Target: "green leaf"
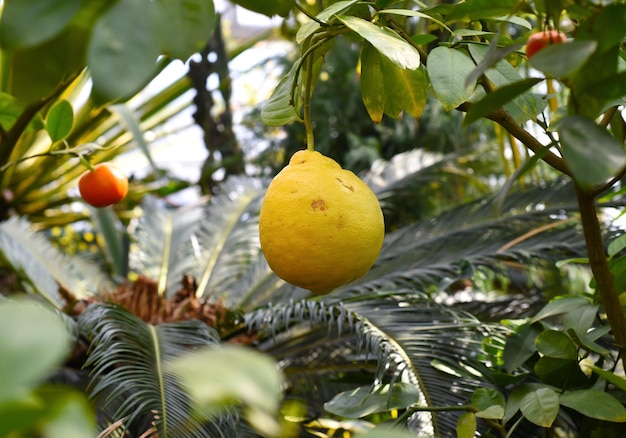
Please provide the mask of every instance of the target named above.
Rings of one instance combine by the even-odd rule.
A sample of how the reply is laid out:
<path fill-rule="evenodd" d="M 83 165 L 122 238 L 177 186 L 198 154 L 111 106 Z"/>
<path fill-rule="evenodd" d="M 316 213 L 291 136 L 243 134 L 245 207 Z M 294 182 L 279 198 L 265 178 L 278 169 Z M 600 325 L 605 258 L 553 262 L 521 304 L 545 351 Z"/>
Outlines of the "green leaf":
<path fill-rule="evenodd" d="M 499 58 L 502 56 L 501 49 L 489 54 L 493 50 L 491 46 L 487 47 L 481 45 L 473 44 L 469 46 L 470 55 L 476 60 L 482 68 L 485 63 L 491 68 L 485 68 L 484 73 L 496 88 L 502 88 L 511 84 L 521 82 L 528 79 L 522 77 L 516 68 L 514 67 L 505 59 Z M 530 119 L 534 119 L 536 115 L 540 112 L 545 104 L 545 99 L 540 99 L 537 95 L 529 93 L 525 93 L 517 96 L 510 102 L 504 104 L 504 109 L 520 124 Z"/>
<path fill-rule="evenodd" d="M 363 101 L 367 111 L 374 123 L 380 123 L 383 117 L 385 104 L 385 90 L 382 71 L 381 70 L 381 56 L 377 50 L 370 44 L 365 42 L 362 47 L 360 63 L 361 65 L 360 88 Z"/>
<path fill-rule="evenodd" d="M 63 387 L 44 387 L 38 393 L 42 398 L 41 402 L 46 407 L 44 412 L 42 412 L 43 422 L 41 426 L 43 436 L 47 438 L 80 438 L 96 436 L 95 419 L 91 407 L 83 394 Z"/>
<path fill-rule="evenodd" d="M 504 349 L 503 355 L 504 367 L 506 371 L 510 373 L 521 366 L 531 357 L 536 353 L 535 339 L 541 333 L 542 329 L 539 324 L 528 324 L 520 327 L 513 333 L 508 336 Z"/>
<path fill-rule="evenodd" d="M 339 19 L 348 27 L 374 46 L 380 52 L 388 58 L 401 69 L 417 69 L 420 65 L 420 54 L 416 49 L 390 29 L 378 26 L 360 18 L 351 16 L 338 16 Z"/>
<path fill-rule="evenodd" d="M 280 405 L 283 377 L 272 358 L 257 351 L 243 347 L 226 345 L 218 348 L 203 349 L 176 360 L 167 368 L 182 379 L 184 387 L 190 395 L 195 408 L 204 415 L 211 416 L 234 404 L 243 404 L 245 417 L 256 429 L 263 432 L 268 436 L 278 436 L 280 427 L 276 420 Z"/>
<path fill-rule="evenodd" d="M 0 20 L 0 45 L 7 50 L 17 50 L 36 45 L 46 41 L 60 32 L 71 20 L 77 12 L 81 4 L 81 0 L 26 0 L 12 1 L 5 1 Z"/>
<path fill-rule="evenodd" d="M 588 86 L 586 91 L 589 93 L 605 99 L 618 99 L 626 95 L 626 71 L 622 71 L 601 80 Z"/>
<path fill-rule="evenodd" d="M 55 142 L 59 141 L 66 137 L 70 132 L 72 128 L 74 116 L 72 105 L 66 100 L 61 100 L 52 107 L 48 113 L 45 124 L 46 129 L 52 141 Z"/>
<path fill-rule="evenodd" d="M 360 438 L 414 438 L 416 434 L 403 429 L 383 424 L 384 425 L 379 425 L 370 431 L 363 434 L 358 434 L 357 437 Z"/>
<path fill-rule="evenodd" d="M 532 318 L 531 323 L 536 322 L 549 317 L 566 313 L 578 308 L 587 306 L 590 303 L 587 299 L 579 297 L 566 297 L 562 298 L 558 298 L 551 301 L 546 305 Z"/>
<path fill-rule="evenodd" d="M 431 51 L 428 58 L 427 69 L 430 81 L 438 98 L 446 110 L 451 110 L 463 103 L 472 95 L 475 86 L 475 82 L 466 86 L 466 79 L 473 70 L 475 65 L 471 58 L 461 51 L 442 46 L 436 48 Z"/>
<path fill-rule="evenodd" d="M 617 422 L 621 423 L 626 422 L 626 408 L 613 396 L 603 391 L 595 390 L 580 390 L 562 393 L 559 399 L 561 405 L 572 409 L 588 417 L 605 421 Z"/>
<path fill-rule="evenodd" d="M 125 0 L 113 4 L 96 23 L 93 29 L 87 52 L 87 58 L 93 81 L 93 97 L 99 103 L 105 103 L 134 94 L 154 76 L 157 70 L 156 61 L 161 52 L 162 30 L 159 26 L 158 4 L 149 0 Z"/>
<path fill-rule="evenodd" d="M 535 85 L 543 80 L 542 78 L 530 78 L 498 88 L 493 92 L 488 94 L 482 99 L 474 104 L 467 113 L 463 124 L 469 124 L 473 122 L 510 102 L 517 97 L 524 93 Z"/>
<path fill-rule="evenodd" d="M 543 427 L 550 427 L 558 415 L 559 407 L 559 397 L 555 391 L 547 387 L 539 387 L 525 394 L 520 401 L 520 409 L 525 418 L 537 425 Z"/>
<path fill-rule="evenodd" d="M 293 102 L 292 92 L 300 64 L 302 60 L 298 59 L 287 74 L 280 80 L 270 98 L 262 108 L 261 114 L 261 118 L 264 123 L 270 126 L 280 126 L 301 120 L 297 108 L 299 109 L 299 102 Z"/>
<path fill-rule="evenodd" d="M 472 412 L 464 412 L 459 418 L 457 422 L 456 430 L 457 434 L 457 438 L 474 438 L 477 428 L 477 424 L 476 415 Z"/>
<path fill-rule="evenodd" d="M 571 74 L 583 65 L 595 51 L 598 44 L 594 41 L 572 41 L 570 42 L 550 45 L 539 51 L 529 60 L 530 64 L 535 68 L 549 75 L 559 78 L 565 77 Z"/>
<path fill-rule="evenodd" d="M 286 17 L 295 6 L 296 0 L 291 0 L 233 0 L 232 2 L 252 11 L 271 17 L 275 15 Z"/>
<path fill-rule="evenodd" d="M 625 378 L 610 371 L 601 368 L 594 365 L 584 365 L 591 370 L 607 381 L 611 383 L 621 390 L 621 391 L 626 392 L 626 378 Z"/>
<path fill-rule="evenodd" d="M 614 176 L 626 165 L 626 154 L 622 148 L 621 142 L 614 138 L 610 133 L 587 118 L 582 116 L 572 115 L 559 120 L 558 126 L 563 156 L 575 180 L 584 188 L 589 188 L 601 183 Z"/>
<path fill-rule="evenodd" d="M 354 4 L 358 2 L 358 0 L 345 0 L 341 1 L 338 1 L 332 4 L 315 16 L 318 20 L 324 23 L 328 23 L 333 16 L 342 13 Z M 298 30 L 296 37 L 296 41 L 299 45 L 319 29 L 321 26 L 316 20 L 310 20 L 303 24 Z"/>
<path fill-rule="evenodd" d="M 480 418 L 493 419 L 499 419 L 503 418 L 505 410 L 505 398 L 499 391 L 493 388 L 478 388 L 471 397 L 472 403 L 478 410 L 475 415 Z"/>
<path fill-rule="evenodd" d="M 445 23 L 427 14 L 418 11 L 406 9 L 384 9 L 377 11 L 377 14 L 392 14 L 406 16 L 422 18 L 432 21 L 444 29 L 453 34 L 456 33 L 448 27 Z"/>
<path fill-rule="evenodd" d="M 544 382 L 551 385 L 561 387 L 568 384 L 574 385 L 581 384 L 587 384 L 589 380 L 585 374 L 581 371 L 577 360 L 565 359 L 542 356 L 537 362 L 534 367 L 535 374 Z"/>
<path fill-rule="evenodd" d="M 613 257 L 625 248 L 626 248 L 626 234 L 622 234 L 622 235 L 616 238 L 609 243 L 607 251 L 609 257 Z"/>
<path fill-rule="evenodd" d="M 380 59 L 384 88 L 384 113 L 393 118 L 399 118 L 401 111 L 406 112 L 416 119 L 420 117 L 423 111 L 427 101 L 427 88 L 428 84 L 425 72 L 421 67 L 415 70 L 403 69 L 399 68 L 384 56 Z"/>
<path fill-rule="evenodd" d="M 546 330 L 537 336 L 536 341 L 537 352 L 549 357 L 572 360 L 576 360 L 578 356 L 577 353 L 577 347 L 570 337 L 561 331 L 553 330 Z"/>
<path fill-rule="evenodd" d="M 337 394 L 333 399 L 323 405 L 325 410 L 331 413 L 342 417 L 355 419 L 364 417 L 373 413 L 386 412 L 393 409 L 404 409 L 416 403 L 420 400 L 420 392 L 415 386 L 407 383 L 396 383 L 391 386 L 388 384 L 375 386 L 372 390 L 372 386 L 364 386 Z"/>
<path fill-rule="evenodd" d="M 13 398 L 22 396 L 37 385 L 55 369 L 66 357 L 70 350 L 71 342 L 70 334 L 60 317 L 39 303 L 25 301 L 11 301 L 5 300 L 0 302 L 0 334 L 0 358 L 0 404 L 9 401 Z"/>
<path fill-rule="evenodd" d="M 160 0 L 158 10 L 158 27 L 163 30 L 170 29 L 162 40 L 161 51 L 181 60 L 185 61 L 193 54 L 200 51 L 207 45 L 217 21 L 213 2 L 206 0 Z"/>
<path fill-rule="evenodd" d="M 494 17 L 499 17 L 503 15 L 508 15 L 514 12 L 519 2 L 516 0 L 498 0 L 496 3 L 492 0 L 469 0 L 454 5 L 450 8 L 445 21 L 466 20 L 479 20 Z"/>

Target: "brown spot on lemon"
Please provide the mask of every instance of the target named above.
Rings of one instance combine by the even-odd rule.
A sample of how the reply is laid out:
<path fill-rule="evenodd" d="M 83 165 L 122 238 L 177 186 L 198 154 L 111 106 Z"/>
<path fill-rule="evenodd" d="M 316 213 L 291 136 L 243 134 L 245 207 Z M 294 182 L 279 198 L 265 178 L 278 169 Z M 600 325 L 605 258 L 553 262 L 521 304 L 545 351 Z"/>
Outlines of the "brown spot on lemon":
<path fill-rule="evenodd" d="M 333 160 L 314 151 L 302 150 L 294 154 L 289 163 L 273 180 L 268 188 L 260 211 L 259 224 L 261 247 L 270 267 L 279 277 L 292 284 L 310 290 L 315 294 L 325 294 L 362 276 L 371 268 L 379 254 L 384 236 L 384 222 L 381 208 L 375 195 L 368 186 L 353 173 L 343 169 Z M 294 186 L 298 187 L 297 193 L 291 192 Z"/>
<path fill-rule="evenodd" d="M 317 199 L 311 203 L 311 208 L 315 211 L 325 211 L 327 208 L 323 199 Z"/>

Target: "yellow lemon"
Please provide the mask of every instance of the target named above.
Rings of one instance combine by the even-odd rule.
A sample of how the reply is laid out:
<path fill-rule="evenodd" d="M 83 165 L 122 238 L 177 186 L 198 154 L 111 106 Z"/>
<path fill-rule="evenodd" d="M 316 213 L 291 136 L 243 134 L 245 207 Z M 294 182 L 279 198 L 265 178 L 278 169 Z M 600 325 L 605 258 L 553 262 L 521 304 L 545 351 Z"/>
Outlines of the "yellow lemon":
<path fill-rule="evenodd" d="M 378 200 L 369 187 L 353 173 L 343 169 L 333 160 L 315 151 L 302 150 L 295 153 L 288 164 L 270 183 L 260 211 L 259 226 L 261 247 L 271 269 L 280 277 L 290 283 L 309 290 L 318 295 L 329 293 L 334 289 L 362 276 L 371 268 L 379 254 L 384 239 L 384 219 Z"/>

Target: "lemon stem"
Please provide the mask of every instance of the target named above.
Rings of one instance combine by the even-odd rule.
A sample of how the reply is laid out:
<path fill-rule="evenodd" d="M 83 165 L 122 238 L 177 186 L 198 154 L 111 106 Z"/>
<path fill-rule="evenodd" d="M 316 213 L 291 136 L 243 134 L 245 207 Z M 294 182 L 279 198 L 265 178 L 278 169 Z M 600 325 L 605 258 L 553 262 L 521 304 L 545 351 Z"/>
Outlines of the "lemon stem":
<path fill-rule="evenodd" d="M 313 60 L 315 59 L 312 52 L 307 58 L 307 62 L 305 74 L 304 92 L 303 101 L 303 116 L 306 135 L 306 141 L 307 149 L 314 152 L 314 137 L 311 119 L 311 111 L 310 104 L 312 92 Z"/>

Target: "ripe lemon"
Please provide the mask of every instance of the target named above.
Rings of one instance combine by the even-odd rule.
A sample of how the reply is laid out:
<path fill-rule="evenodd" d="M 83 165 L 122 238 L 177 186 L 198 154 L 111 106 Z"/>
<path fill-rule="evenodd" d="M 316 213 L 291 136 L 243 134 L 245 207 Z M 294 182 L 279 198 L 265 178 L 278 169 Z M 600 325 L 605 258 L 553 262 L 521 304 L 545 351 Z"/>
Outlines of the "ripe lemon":
<path fill-rule="evenodd" d="M 292 284 L 309 290 L 318 295 L 325 294 L 364 275 L 374 263 L 380 251 L 384 236 L 384 219 L 378 200 L 369 187 L 353 173 L 343 169 L 333 160 L 315 151 L 302 150 L 295 153 L 288 164 L 270 183 L 260 210 L 259 226 L 261 247 L 270 267 L 279 277 Z"/>

